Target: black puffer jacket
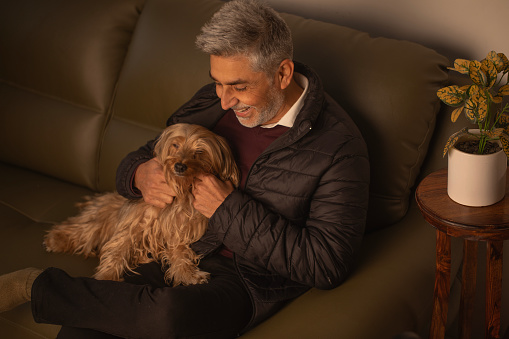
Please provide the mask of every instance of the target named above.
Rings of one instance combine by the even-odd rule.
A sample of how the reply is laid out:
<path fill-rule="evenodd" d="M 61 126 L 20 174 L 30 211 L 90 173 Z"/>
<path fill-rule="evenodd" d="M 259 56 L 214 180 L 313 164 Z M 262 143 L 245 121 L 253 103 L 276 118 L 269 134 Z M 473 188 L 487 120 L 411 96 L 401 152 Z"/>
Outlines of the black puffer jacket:
<path fill-rule="evenodd" d="M 351 269 L 364 232 L 365 220 L 368 203 L 369 167 L 366 147 L 360 133 L 345 111 L 324 92 L 319 78 L 312 70 L 296 62 L 296 71 L 307 77 L 309 81 L 309 91 L 303 107 L 292 128 L 269 146 L 255 162 L 250 171 L 244 190 L 237 190 L 230 194 L 209 221 L 209 229 L 203 238 L 194 245 L 194 250 L 205 255 L 212 253 L 223 243 L 235 253 L 236 265 L 254 301 L 254 315 L 249 327 L 253 326 L 273 313 L 287 301 L 300 295 L 311 287 L 322 289 L 331 289 L 339 285 L 347 276 Z M 224 113 L 212 84 L 204 87 L 188 102 L 170 117 L 168 125 L 183 122 L 200 124 L 211 129 Z M 132 198 L 138 197 L 131 191 L 130 182 L 134 171 L 139 164 L 151 158 L 153 141 L 127 156 L 121 164 L 117 174 L 117 188 L 120 194 Z"/>

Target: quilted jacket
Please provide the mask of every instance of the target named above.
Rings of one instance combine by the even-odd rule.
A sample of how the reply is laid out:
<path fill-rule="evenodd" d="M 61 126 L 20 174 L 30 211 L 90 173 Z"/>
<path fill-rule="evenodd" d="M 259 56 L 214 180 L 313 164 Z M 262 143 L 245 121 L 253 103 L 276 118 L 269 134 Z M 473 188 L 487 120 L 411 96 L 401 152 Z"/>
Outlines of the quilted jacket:
<path fill-rule="evenodd" d="M 369 165 L 366 146 L 360 133 L 346 112 L 324 92 L 318 76 L 308 67 L 296 62 L 295 70 L 309 79 L 309 91 L 303 107 L 292 128 L 271 144 L 257 159 L 250 170 L 245 188 L 231 193 L 210 219 L 208 230 L 202 239 L 192 246 L 195 251 L 206 256 L 216 251 L 223 244 L 233 251 L 236 266 L 252 298 L 254 307 L 252 320 L 248 327 L 252 327 L 275 312 L 286 302 L 300 295 L 310 288 L 329 289 L 337 287 L 351 271 L 364 231 L 368 203 Z M 224 114 L 213 84 L 209 84 L 196 93 L 194 97 L 175 112 L 168 120 L 168 125 L 181 122 L 199 124 L 211 129 Z M 121 163 L 117 173 L 117 191 L 128 198 L 140 198 L 131 188 L 131 179 L 137 166 L 151 158 L 154 140 L 129 155 Z"/>

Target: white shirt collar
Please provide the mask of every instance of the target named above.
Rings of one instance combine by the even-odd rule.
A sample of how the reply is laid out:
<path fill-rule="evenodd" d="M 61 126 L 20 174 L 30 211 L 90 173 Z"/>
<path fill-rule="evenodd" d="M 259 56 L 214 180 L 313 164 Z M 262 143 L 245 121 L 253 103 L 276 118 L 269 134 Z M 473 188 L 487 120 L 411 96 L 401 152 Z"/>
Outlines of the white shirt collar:
<path fill-rule="evenodd" d="M 307 94 L 309 82 L 307 78 L 303 75 L 295 72 L 294 75 L 294 79 L 304 90 L 299 98 L 278 122 L 272 124 L 266 125 L 262 125 L 259 127 L 268 128 L 272 128 L 279 125 L 291 128 L 293 125 L 298 114 L 302 108 L 304 104 L 304 100 Z"/>

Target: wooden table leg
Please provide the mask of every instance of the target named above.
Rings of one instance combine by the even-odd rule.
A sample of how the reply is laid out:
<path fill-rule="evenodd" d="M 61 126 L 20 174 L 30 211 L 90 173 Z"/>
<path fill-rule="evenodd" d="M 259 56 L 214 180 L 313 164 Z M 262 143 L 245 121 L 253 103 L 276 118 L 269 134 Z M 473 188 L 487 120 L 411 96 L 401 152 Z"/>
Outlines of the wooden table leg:
<path fill-rule="evenodd" d="M 500 338 L 500 313 L 501 307 L 503 256 L 503 241 L 487 241 L 487 261 L 486 284 L 486 338 L 492 339 L 493 338 Z"/>
<path fill-rule="evenodd" d="M 450 288 L 451 253 L 451 242 L 450 238 L 447 234 L 437 230 L 436 233 L 436 269 L 435 284 L 433 300 L 433 311 L 430 332 L 430 339 L 442 339 L 445 335 L 445 327 L 447 319 L 448 307 L 448 303 Z"/>
<path fill-rule="evenodd" d="M 476 284 L 477 262 L 478 242 L 476 241 L 464 240 L 463 255 L 462 278 L 461 297 L 459 315 L 459 338 L 466 339 L 471 339 L 471 325 L 473 317 L 473 309 Z"/>

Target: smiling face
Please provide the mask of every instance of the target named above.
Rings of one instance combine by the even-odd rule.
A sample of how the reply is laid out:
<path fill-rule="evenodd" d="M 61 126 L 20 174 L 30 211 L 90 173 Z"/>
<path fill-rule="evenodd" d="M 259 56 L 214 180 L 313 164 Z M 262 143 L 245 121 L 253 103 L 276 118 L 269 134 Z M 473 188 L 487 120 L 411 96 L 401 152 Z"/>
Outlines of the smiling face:
<path fill-rule="evenodd" d="M 278 122 L 286 112 L 285 105 L 285 98 L 280 81 L 275 73 L 274 78 L 269 78 L 265 72 L 254 72 L 251 67 L 251 62 L 247 57 L 243 56 L 224 57 L 212 55 L 210 57 L 210 75 L 216 85 L 216 92 L 221 101 L 221 105 L 224 110 L 233 109 L 240 123 L 247 127 L 252 127 Z"/>

